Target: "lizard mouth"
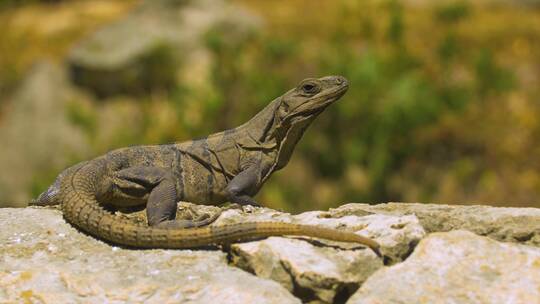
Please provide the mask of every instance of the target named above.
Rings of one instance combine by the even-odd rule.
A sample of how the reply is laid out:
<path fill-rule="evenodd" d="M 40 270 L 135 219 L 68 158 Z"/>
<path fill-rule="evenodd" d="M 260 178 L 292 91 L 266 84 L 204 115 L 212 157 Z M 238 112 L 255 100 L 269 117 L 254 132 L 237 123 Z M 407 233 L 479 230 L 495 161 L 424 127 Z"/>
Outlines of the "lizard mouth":
<path fill-rule="evenodd" d="M 327 103 L 329 104 L 334 102 L 340 99 L 347 91 L 349 87 L 349 84 L 347 79 L 343 77 L 339 76 L 334 76 L 335 87 L 328 92 L 322 99 L 327 101 L 322 103 Z"/>
<path fill-rule="evenodd" d="M 338 83 L 335 87 L 323 93 L 318 96 L 315 96 L 307 102 L 298 107 L 306 107 L 306 109 L 301 109 L 293 116 L 310 116 L 314 114 L 318 114 L 322 112 L 326 107 L 340 99 L 347 91 L 349 87 L 347 80 L 341 76 L 342 81 Z"/>

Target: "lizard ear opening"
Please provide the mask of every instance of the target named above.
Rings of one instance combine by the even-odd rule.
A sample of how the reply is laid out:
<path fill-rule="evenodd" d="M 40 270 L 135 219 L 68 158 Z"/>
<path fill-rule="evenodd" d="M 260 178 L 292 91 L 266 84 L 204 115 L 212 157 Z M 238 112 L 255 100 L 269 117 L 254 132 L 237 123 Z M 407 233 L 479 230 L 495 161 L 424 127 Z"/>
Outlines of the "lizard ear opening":
<path fill-rule="evenodd" d="M 280 106 L 281 110 L 285 112 L 286 113 L 288 113 L 290 109 L 290 105 L 288 103 L 284 102 L 282 102 Z"/>
<path fill-rule="evenodd" d="M 278 120 L 281 122 L 288 116 L 290 108 L 290 106 L 287 102 L 283 101 L 282 101 L 278 108 L 277 115 Z"/>

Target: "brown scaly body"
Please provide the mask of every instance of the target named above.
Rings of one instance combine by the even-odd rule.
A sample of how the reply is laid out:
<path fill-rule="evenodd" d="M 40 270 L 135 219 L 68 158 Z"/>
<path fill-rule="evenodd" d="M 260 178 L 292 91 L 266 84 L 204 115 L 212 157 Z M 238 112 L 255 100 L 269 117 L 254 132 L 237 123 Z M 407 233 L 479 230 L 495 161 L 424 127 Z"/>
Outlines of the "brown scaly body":
<path fill-rule="evenodd" d="M 253 222 L 219 226 L 205 226 L 211 221 L 175 221 L 177 201 L 181 200 L 195 203 L 216 205 L 228 201 L 244 205 L 258 205 L 252 198 L 271 174 L 286 165 L 296 144 L 312 121 L 329 105 L 340 98 L 348 88 L 347 80 L 340 76 L 329 76 L 318 79 L 305 79 L 299 86 L 273 101 L 246 124 L 234 129 L 214 134 L 202 139 L 175 144 L 151 146 L 137 146 L 115 150 L 95 159 L 78 164 L 61 173 L 54 184 L 34 201 L 34 205 L 60 204 L 65 218 L 69 223 L 94 236 L 115 244 L 143 248 L 191 248 L 215 244 L 221 244 L 257 237 L 288 235 L 302 235 L 346 242 L 354 242 L 368 246 L 377 252 L 379 245 L 374 241 L 351 232 L 314 226 L 277 222 Z M 114 216 L 106 209 L 128 207 L 146 205 L 149 226 L 141 226 Z"/>

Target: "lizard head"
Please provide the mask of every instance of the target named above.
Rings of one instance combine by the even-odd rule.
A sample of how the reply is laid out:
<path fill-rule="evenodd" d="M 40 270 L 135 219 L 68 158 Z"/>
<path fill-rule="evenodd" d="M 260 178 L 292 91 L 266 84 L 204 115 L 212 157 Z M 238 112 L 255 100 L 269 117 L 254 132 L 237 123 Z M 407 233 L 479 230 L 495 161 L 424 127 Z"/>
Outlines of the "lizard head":
<path fill-rule="evenodd" d="M 299 85 L 276 100 L 276 107 L 274 111 L 272 128 L 269 131 L 270 138 L 275 138 L 279 144 L 278 158 L 274 170 L 280 169 L 286 165 L 296 144 L 312 121 L 330 105 L 336 101 L 345 94 L 349 86 L 347 79 L 341 76 L 328 76 L 320 78 L 309 78 L 301 81 Z"/>
<path fill-rule="evenodd" d="M 299 122 L 307 120 L 312 120 L 319 114 L 329 105 L 338 100 L 348 89 L 348 82 L 343 76 L 328 76 L 321 78 L 309 78 L 301 81 L 299 85 L 282 96 L 279 100 L 279 105 L 277 110 L 275 119 L 281 124 L 283 129 L 288 129 L 293 127 Z"/>

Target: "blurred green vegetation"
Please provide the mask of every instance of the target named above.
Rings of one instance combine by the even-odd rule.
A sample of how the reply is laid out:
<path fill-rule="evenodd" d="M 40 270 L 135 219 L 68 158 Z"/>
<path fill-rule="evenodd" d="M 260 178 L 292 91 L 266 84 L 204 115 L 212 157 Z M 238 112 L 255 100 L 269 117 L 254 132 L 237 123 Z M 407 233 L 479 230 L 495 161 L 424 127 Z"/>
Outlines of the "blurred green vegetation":
<path fill-rule="evenodd" d="M 291 211 L 327 208 L 346 202 L 416 201 L 451 203 L 485 203 L 495 205 L 539 206 L 540 170 L 537 154 L 540 147 L 539 99 L 540 95 L 540 11 L 536 8 L 486 2 L 447 1 L 426 5 L 414 5 L 398 1 L 233 1 L 262 16 L 265 22 L 262 30 L 254 33 L 240 43 L 232 43 L 226 26 L 217 27 L 206 33 L 204 42 L 212 57 L 208 80 L 199 86 L 176 85 L 173 89 L 155 92 L 145 97 L 120 97 L 109 100 L 106 105 L 76 101 L 67 107 L 69 119 L 84 130 L 92 146 L 90 155 L 126 145 L 169 142 L 188 139 L 239 125 L 251 117 L 271 100 L 287 91 L 303 78 L 334 74 L 345 75 L 352 84 L 347 95 L 318 118 L 300 143 L 288 167 L 274 175 L 258 197 L 263 204 Z M 17 65 L 35 56 L 26 54 L 24 59 L 2 63 L 0 78 L 6 84 L 16 83 L 24 68 Z M 105 135 L 100 122 L 104 112 L 111 111 L 118 119 L 124 113 L 132 119 Z M 34 195 L 41 191 L 40 187 L 53 179 L 54 174 L 43 172 L 38 174 L 31 190 Z M 0 50 L 0 57 L 13 49 L 5 41 Z M 76 32 L 81 35 L 89 31 L 89 27 Z M 50 53 L 61 58 L 62 51 Z"/>

